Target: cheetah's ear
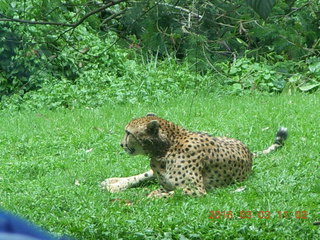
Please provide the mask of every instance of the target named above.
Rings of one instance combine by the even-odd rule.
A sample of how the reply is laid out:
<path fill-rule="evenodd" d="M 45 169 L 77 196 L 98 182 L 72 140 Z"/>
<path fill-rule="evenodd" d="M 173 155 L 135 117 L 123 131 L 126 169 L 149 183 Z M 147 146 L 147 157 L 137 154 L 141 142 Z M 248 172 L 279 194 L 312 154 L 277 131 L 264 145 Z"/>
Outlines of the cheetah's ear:
<path fill-rule="evenodd" d="M 150 121 L 147 125 L 147 132 L 154 135 L 158 134 L 160 126 L 159 122 L 157 120 L 154 120 Z"/>
<path fill-rule="evenodd" d="M 148 112 L 146 116 L 156 116 L 156 114 L 152 112 Z"/>

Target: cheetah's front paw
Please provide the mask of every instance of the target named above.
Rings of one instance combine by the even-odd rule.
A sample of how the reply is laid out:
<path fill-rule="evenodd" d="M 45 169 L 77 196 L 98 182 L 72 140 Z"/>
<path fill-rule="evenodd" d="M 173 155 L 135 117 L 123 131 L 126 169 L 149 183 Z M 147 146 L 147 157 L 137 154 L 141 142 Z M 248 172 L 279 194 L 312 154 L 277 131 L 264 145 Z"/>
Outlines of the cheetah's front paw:
<path fill-rule="evenodd" d="M 126 178 L 109 178 L 105 180 L 104 180 L 100 185 L 102 189 L 107 190 L 112 193 L 121 191 L 126 189 L 129 187 L 130 183 Z"/>

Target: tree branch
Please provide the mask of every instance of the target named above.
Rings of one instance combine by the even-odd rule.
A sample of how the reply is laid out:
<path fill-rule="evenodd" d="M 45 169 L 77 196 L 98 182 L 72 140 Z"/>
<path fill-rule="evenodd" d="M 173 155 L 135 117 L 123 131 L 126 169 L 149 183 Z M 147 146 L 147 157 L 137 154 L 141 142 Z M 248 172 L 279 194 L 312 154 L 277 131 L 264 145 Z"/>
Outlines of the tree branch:
<path fill-rule="evenodd" d="M 183 12 L 185 12 L 189 14 L 190 15 L 192 15 L 199 18 L 201 20 L 203 17 L 204 16 L 197 13 L 191 11 L 191 10 L 178 6 L 167 3 L 157 2 L 155 2 L 159 5 L 161 5 L 174 8 Z"/>
<path fill-rule="evenodd" d="M 70 27 L 75 28 L 81 24 L 89 17 L 106 9 L 110 7 L 118 4 L 124 2 L 129 1 L 127 0 L 111 0 L 106 4 L 97 9 L 93 10 L 94 11 L 89 12 L 83 16 L 80 20 L 74 23 L 51 22 L 49 21 L 35 21 L 19 19 L 11 18 L 5 16 L 5 18 L 0 18 L 0 21 L 15 22 L 23 24 L 43 25 L 53 25 L 57 26 Z M 3 16 L 5 15 L 0 14 Z"/>
<path fill-rule="evenodd" d="M 106 24 L 107 23 L 113 19 L 117 18 L 117 17 L 122 15 L 126 10 L 123 10 L 117 13 L 115 13 L 110 16 L 104 20 L 102 21 L 102 25 Z"/>
<path fill-rule="evenodd" d="M 285 15 L 285 17 L 287 17 L 302 9 L 307 6 L 311 4 L 310 0 L 309 2 L 305 3 L 305 4 L 298 8 L 294 8 L 292 11 Z"/>

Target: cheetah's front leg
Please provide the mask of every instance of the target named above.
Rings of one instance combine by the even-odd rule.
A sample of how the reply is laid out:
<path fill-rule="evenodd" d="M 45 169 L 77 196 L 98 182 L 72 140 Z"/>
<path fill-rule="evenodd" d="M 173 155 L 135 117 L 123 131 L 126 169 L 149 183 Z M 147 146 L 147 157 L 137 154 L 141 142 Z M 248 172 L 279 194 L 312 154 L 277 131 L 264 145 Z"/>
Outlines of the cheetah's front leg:
<path fill-rule="evenodd" d="M 110 178 L 107 179 L 102 182 L 101 183 L 100 185 L 102 189 L 105 189 L 109 191 L 110 192 L 118 192 L 127 189 L 136 185 L 142 182 L 144 182 L 154 178 L 154 174 L 152 170 L 150 170 L 146 172 L 138 175 L 128 177 Z"/>

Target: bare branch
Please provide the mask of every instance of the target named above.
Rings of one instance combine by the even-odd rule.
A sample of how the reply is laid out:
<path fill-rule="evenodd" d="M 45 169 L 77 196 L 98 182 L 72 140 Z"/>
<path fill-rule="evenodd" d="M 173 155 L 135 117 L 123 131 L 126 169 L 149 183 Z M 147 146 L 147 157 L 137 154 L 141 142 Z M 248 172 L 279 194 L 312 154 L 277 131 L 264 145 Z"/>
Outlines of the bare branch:
<path fill-rule="evenodd" d="M 51 22 L 47 21 L 35 21 L 19 19 L 11 18 L 7 17 L 3 18 L 0 18 L 0 21 L 15 22 L 24 24 L 43 25 L 52 25 L 59 26 L 76 28 L 78 26 L 82 23 L 89 17 L 106 9 L 110 7 L 118 4 L 124 2 L 129 1 L 127 0 L 112 0 L 107 3 L 99 8 L 96 9 L 86 14 L 78 21 L 74 23 Z"/>
<path fill-rule="evenodd" d="M 74 27 L 74 24 L 70 24 L 57 22 L 38 21 L 33 21 L 20 19 L 10 18 L 0 18 L 0 21 L 5 22 L 14 22 L 26 24 L 39 25 L 52 25 L 61 26 L 70 27 Z"/>
<path fill-rule="evenodd" d="M 201 20 L 203 17 L 204 16 L 197 13 L 191 11 L 191 10 L 178 6 L 167 3 L 157 2 L 158 5 L 161 5 L 174 8 L 183 12 L 185 12 L 198 18 Z"/>
<path fill-rule="evenodd" d="M 117 17 L 122 15 L 126 10 L 123 10 L 117 13 L 115 13 L 110 16 L 104 20 L 103 21 L 102 23 L 103 25 L 107 23 L 111 20 L 117 18 Z"/>
<path fill-rule="evenodd" d="M 309 2 L 305 3 L 305 4 L 298 8 L 294 8 L 292 11 L 285 15 L 287 17 L 302 9 L 307 6 L 311 4 L 310 0 Z"/>

